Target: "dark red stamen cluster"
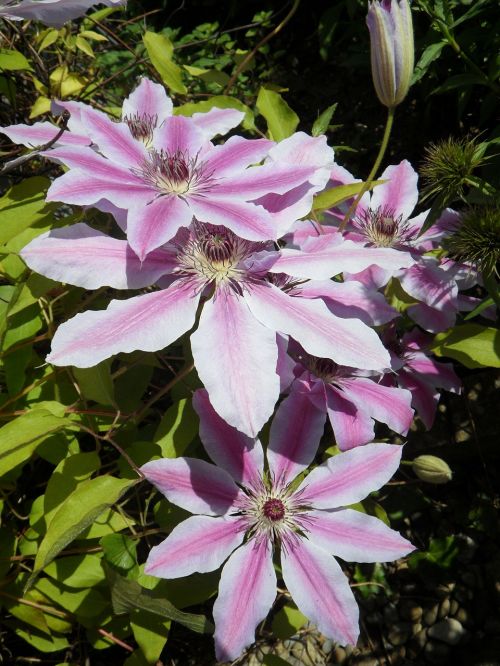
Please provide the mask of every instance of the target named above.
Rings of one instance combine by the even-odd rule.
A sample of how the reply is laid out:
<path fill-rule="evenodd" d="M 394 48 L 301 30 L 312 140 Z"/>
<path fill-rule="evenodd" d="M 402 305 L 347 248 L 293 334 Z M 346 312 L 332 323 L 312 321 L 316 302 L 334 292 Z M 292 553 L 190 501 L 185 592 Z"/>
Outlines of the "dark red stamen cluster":
<path fill-rule="evenodd" d="M 263 513 L 265 517 L 272 521 L 277 521 L 283 519 L 285 514 L 285 507 L 282 501 L 278 499 L 274 498 L 266 501 L 263 506 Z"/>

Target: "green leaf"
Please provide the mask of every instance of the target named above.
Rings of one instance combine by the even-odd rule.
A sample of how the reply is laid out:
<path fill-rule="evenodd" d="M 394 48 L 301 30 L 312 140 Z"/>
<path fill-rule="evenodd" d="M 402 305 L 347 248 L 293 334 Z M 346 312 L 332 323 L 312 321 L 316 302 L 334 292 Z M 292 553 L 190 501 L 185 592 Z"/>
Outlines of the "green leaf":
<path fill-rule="evenodd" d="M 163 618 L 175 621 L 198 633 L 210 633 L 214 630 L 212 624 L 202 615 L 191 614 L 180 611 L 165 598 L 155 596 L 154 592 L 141 587 L 136 581 L 129 580 L 120 576 L 108 566 L 106 570 L 111 589 L 113 609 L 115 614 L 119 615 L 132 612 L 138 609 L 150 612 Z"/>
<path fill-rule="evenodd" d="M 500 331 L 492 327 L 485 327 L 478 324 L 470 323 L 457 326 L 436 336 L 430 348 L 437 355 L 453 358 L 469 368 L 488 367 L 500 368 Z"/>
<path fill-rule="evenodd" d="M 486 309 L 494 305 L 496 303 L 492 297 L 487 297 L 480 303 L 470 312 L 464 317 L 464 320 L 467 321 L 477 316 Z"/>
<path fill-rule="evenodd" d="M 85 53 L 92 58 L 96 57 L 89 42 L 81 34 L 76 37 L 76 41 L 75 43 L 78 49 Z"/>
<path fill-rule="evenodd" d="M 198 426 L 199 420 L 190 400 L 186 399 L 182 399 L 178 402 L 173 404 L 164 415 L 152 440 L 161 448 L 163 457 L 174 458 L 183 455 L 186 449 L 198 432 Z"/>
<path fill-rule="evenodd" d="M 433 43 L 426 47 L 414 69 L 411 85 L 412 85 L 421 79 L 426 73 L 433 61 L 439 58 L 442 50 L 448 43 L 446 40 L 441 42 Z"/>
<path fill-rule="evenodd" d="M 98 590 L 90 588 L 82 589 L 78 589 L 67 587 L 64 581 L 56 581 L 47 577 L 43 577 L 37 581 L 33 589 L 54 602 L 64 609 L 77 617 L 79 621 L 88 626 L 88 619 L 97 617 L 107 609 L 109 602 Z"/>
<path fill-rule="evenodd" d="M 88 368 L 73 368 L 73 373 L 83 395 L 86 399 L 91 400 L 104 405 L 114 405 L 114 390 L 113 381 L 111 375 L 111 360 L 107 359 L 95 366 Z"/>
<path fill-rule="evenodd" d="M 31 584 L 43 568 L 48 564 L 69 544 L 75 539 L 88 527 L 107 509 L 117 502 L 120 498 L 135 482 L 130 480 L 119 479 L 109 476 L 101 476 L 83 482 L 72 492 L 55 514 L 41 543 L 35 559 L 34 570 L 27 585 Z"/>
<path fill-rule="evenodd" d="M 313 124 L 311 134 L 315 137 L 326 133 L 330 124 L 333 115 L 338 105 L 339 104 L 335 103 L 322 112 Z"/>
<path fill-rule="evenodd" d="M 152 64 L 161 77 L 164 83 L 173 91 L 182 94 L 187 94 L 187 89 L 182 80 L 182 69 L 172 61 L 173 46 L 169 38 L 164 35 L 155 33 L 147 30 L 143 36 L 143 41 Z"/>
<path fill-rule="evenodd" d="M 164 620 L 150 612 L 138 609 L 130 614 L 130 625 L 135 639 L 140 648 L 145 659 L 148 664 L 156 664 L 166 643 L 170 627 L 170 620 Z"/>
<path fill-rule="evenodd" d="M 53 560 L 45 569 L 45 574 L 56 581 L 64 583 L 67 587 L 82 588 L 90 588 L 100 584 L 105 580 L 105 574 L 102 565 L 101 555 L 93 554 L 82 554 L 78 555 L 67 556 Z"/>
<path fill-rule="evenodd" d="M 32 70 L 32 67 L 30 63 L 23 54 L 16 50 L 10 49 L 2 49 L 0 51 L 0 70 L 9 71 L 28 70 Z"/>
<path fill-rule="evenodd" d="M 323 191 L 314 197 L 313 208 L 314 211 L 325 210 L 337 205 L 357 195 L 365 185 L 365 183 L 361 181 L 359 182 L 336 186 Z M 377 186 L 387 181 L 382 180 L 372 181 L 372 187 Z"/>
<path fill-rule="evenodd" d="M 174 115 L 178 115 L 191 116 L 195 113 L 205 113 L 213 108 L 230 109 L 235 109 L 241 111 L 246 114 L 243 120 L 243 128 L 249 130 L 255 130 L 254 115 L 253 111 L 246 105 L 238 99 L 224 95 L 214 95 L 207 100 L 203 100 L 199 102 L 190 102 L 174 107 Z"/>
<path fill-rule="evenodd" d="M 27 461 L 46 436 L 61 429 L 75 425 L 70 419 L 56 417 L 49 411 L 42 409 L 34 409 L 3 426 L 0 430 L 0 476 L 13 469 L 18 465 Z"/>
<path fill-rule="evenodd" d="M 107 562 L 117 568 L 121 569 L 125 572 L 130 570 L 137 565 L 136 545 L 133 540 L 126 536 L 121 534 L 110 534 L 101 538 L 100 543 L 104 552 L 104 557 Z"/>
<path fill-rule="evenodd" d="M 45 201 L 46 195 L 50 180 L 44 177 L 36 176 L 24 180 L 20 183 L 12 186 L 0 200 L 0 243 L 5 243 L 27 228 L 36 225 L 47 218 L 57 206 Z"/>
<path fill-rule="evenodd" d="M 262 663 L 266 666 L 291 666 L 290 662 L 287 661 L 280 657 L 276 655 L 269 654 L 265 654 Z"/>
<path fill-rule="evenodd" d="M 261 86 L 258 95 L 256 105 L 257 109 L 262 116 L 266 119 L 270 138 L 276 141 L 280 141 L 292 135 L 295 131 L 299 122 L 299 117 L 289 106 L 279 93 Z"/>
<path fill-rule="evenodd" d="M 296 634 L 301 627 L 305 625 L 308 621 L 307 619 L 297 608 L 290 605 L 285 605 L 275 616 L 272 623 L 272 631 L 280 639 L 285 640 Z"/>

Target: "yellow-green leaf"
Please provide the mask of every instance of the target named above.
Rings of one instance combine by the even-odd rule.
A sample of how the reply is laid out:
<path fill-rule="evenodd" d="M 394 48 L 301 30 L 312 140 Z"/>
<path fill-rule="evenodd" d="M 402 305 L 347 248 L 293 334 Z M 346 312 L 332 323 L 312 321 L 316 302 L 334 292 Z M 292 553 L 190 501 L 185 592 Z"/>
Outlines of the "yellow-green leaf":
<path fill-rule="evenodd" d="M 187 94 L 187 89 L 182 80 L 182 71 L 180 67 L 172 61 L 173 45 L 167 36 L 148 31 L 143 36 L 143 41 L 152 64 L 161 77 L 164 83 L 173 91 L 182 94 Z"/>
<path fill-rule="evenodd" d="M 276 141 L 280 141 L 292 135 L 296 129 L 299 122 L 299 117 L 289 106 L 279 93 L 261 86 L 258 95 L 256 105 L 258 112 L 265 118 L 267 122 L 270 138 Z"/>

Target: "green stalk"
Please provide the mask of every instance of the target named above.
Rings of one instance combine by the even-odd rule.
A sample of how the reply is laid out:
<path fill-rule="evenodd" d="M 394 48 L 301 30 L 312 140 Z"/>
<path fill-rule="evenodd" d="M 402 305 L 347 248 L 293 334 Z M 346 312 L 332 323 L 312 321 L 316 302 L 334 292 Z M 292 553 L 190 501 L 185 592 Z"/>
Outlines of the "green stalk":
<path fill-rule="evenodd" d="M 395 107 L 389 107 L 384 133 L 378 154 L 370 173 L 362 188 L 346 213 L 342 222 L 339 227 L 339 231 L 344 231 L 351 215 L 356 209 L 362 197 L 371 187 L 379 168 L 387 148 L 392 129 L 395 111 Z"/>

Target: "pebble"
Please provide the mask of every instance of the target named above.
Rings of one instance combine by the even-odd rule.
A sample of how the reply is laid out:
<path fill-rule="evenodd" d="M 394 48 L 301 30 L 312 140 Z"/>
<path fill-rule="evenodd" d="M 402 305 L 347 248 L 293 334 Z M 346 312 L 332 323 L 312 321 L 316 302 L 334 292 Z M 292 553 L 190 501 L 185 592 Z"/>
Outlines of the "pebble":
<path fill-rule="evenodd" d="M 380 625 L 382 622 L 382 615 L 380 612 L 376 611 L 371 613 L 366 616 L 366 621 L 368 624 L 375 625 Z"/>
<path fill-rule="evenodd" d="M 449 645 L 454 645 L 458 644 L 465 633 L 465 630 L 461 623 L 455 618 L 448 618 L 440 621 L 429 629 L 429 636 Z"/>
<path fill-rule="evenodd" d="M 455 617 L 462 625 L 469 626 L 471 625 L 471 618 L 469 612 L 464 608 L 459 608 L 455 615 Z"/>
<path fill-rule="evenodd" d="M 448 646 L 442 643 L 435 642 L 430 640 L 425 646 L 424 651 L 427 658 L 431 663 L 443 663 L 448 660 L 450 650 Z"/>
<path fill-rule="evenodd" d="M 412 625 L 407 622 L 398 622 L 389 630 L 388 635 L 388 639 L 393 646 L 399 646 L 405 644 L 411 635 L 412 629 Z"/>
<path fill-rule="evenodd" d="M 438 614 L 439 608 L 439 604 L 434 604 L 424 612 L 423 617 L 423 623 L 427 626 L 431 626 L 436 622 Z"/>
<path fill-rule="evenodd" d="M 396 606 L 392 603 L 388 603 L 385 607 L 383 611 L 384 621 L 387 625 L 391 625 L 398 621 L 399 615 Z"/>
<path fill-rule="evenodd" d="M 400 606 L 400 613 L 402 618 L 409 621 L 414 622 L 418 622 L 422 618 L 423 612 L 422 607 L 416 603 L 412 601 L 404 601 Z"/>
<path fill-rule="evenodd" d="M 330 658 L 334 664 L 340 664 L 344 662 L 347 656 L 346 651 L 341 647 L 335 647 L 332 652 Z"/>
<path fill-rule="evenodd" d="M 456 599 L 451 599 L 450 604 L 450 609 L 449 613 L 454 616 L 457 612 L 459 608 L 459 605 Z"/>
<path fill-rule="evenodd" d="M 427 641 L 427 629 L 422 629 L 412 637 L 409 643 L 409 648 L 412 653 L 416 656 L 421 652 L 425 645 Z"/>
<path fill-rule="evenodd" d="M 460 550 L 456 558 L 461 562 L 469 562 L 473 557 L 477 549 L 477 545 L 471 537 L 467 535 L 459 535 L 460 539 L 459 542 Z"/>
<path fill-rule="evenodd" d="M 450 598 L 446 598 L 441 602 L 438 614 L 438 618 L 441 619 L 446 618 L 450 612 L 451 605 Z"/>

